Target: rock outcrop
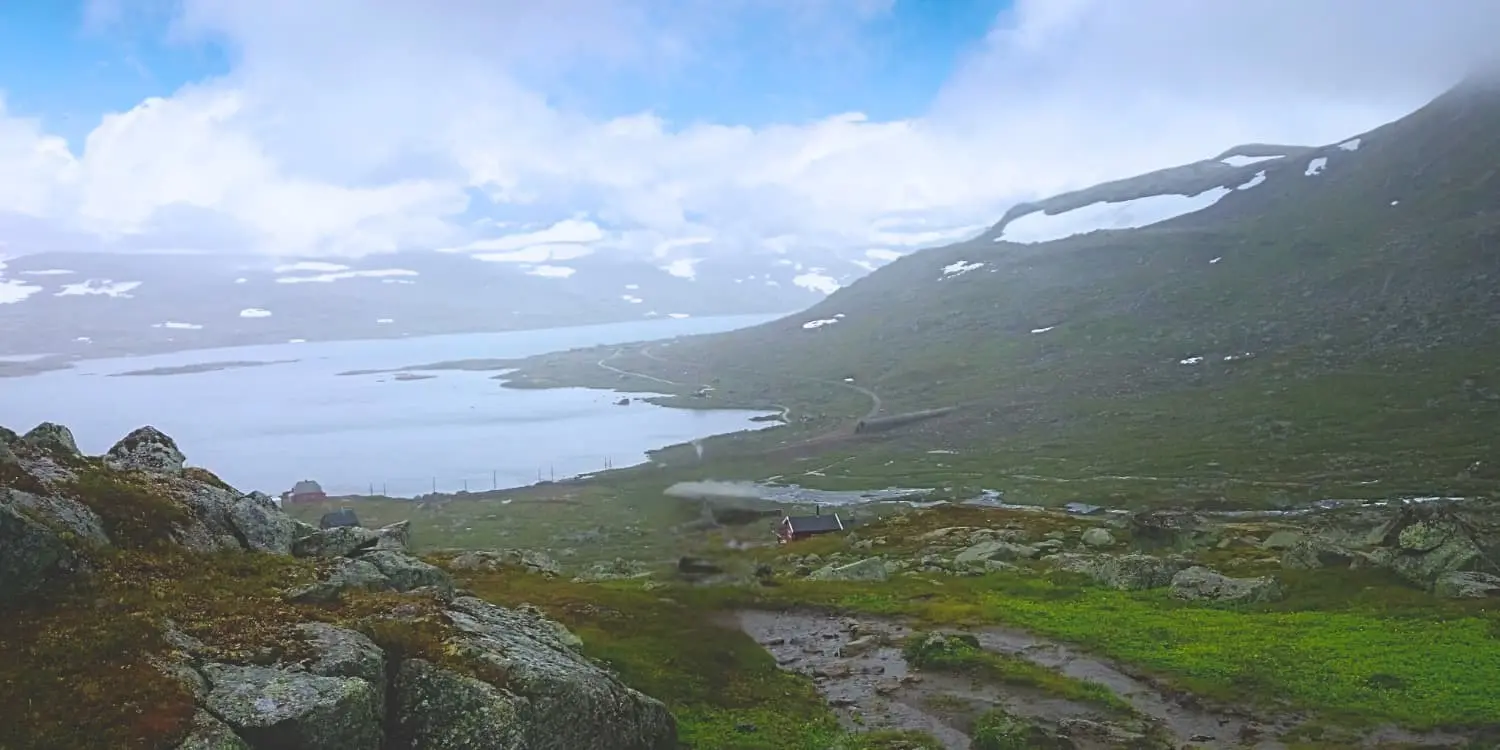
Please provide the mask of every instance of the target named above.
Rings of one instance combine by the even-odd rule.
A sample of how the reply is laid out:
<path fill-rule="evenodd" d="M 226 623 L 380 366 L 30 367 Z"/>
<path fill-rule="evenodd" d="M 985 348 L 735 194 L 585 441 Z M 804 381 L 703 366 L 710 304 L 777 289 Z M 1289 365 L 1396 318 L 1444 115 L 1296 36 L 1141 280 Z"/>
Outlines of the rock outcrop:
<path fill-rule="evenodd" d="M 81 457 L 66 427 L 44 424 L 23 437 L 0 435 L 0 607 L 25 608 L 61 576 L 89 575 L 90 563 L 109 564 L 110 556 L 93 554 L 110 546 L 159 550 L 193 559 L 196 552 L 236 555 L 278 557 L 321 572 L 317 579 L 284 591 L 285 609 L 265 617 L 308 618 L 276 625 L 286 633 L 286 648 L 233 651 L 178 631 L 174 622 L 161 621 L 161 637 L 170 647 L 149 660 L 170 684 L 179 684 L 194 705 L 177 728 L 178 750 L 457 750 L 476 747 L 503 750 L 676 750 L 676 722 L 663 704 L 636 691 L 581 653 L 579 638 L 532 607 L 506 608 L 457 592 L 448 573 L 408 552 L 409 526 L 404 523 L 378 529 L 338 528 L 319 531 L 292 519 L 261 493 L 242 494 L 200 469 L 185 469 L 183 455 L 170 438 L 151 428 L 137 429 L 100 458 Z M 393 599 L 365 596 L 359 608 L 343 613 L 343 600 L 373 591 Z M 199 632 L 220 633 L 213 623 L 197 622 Z"/>

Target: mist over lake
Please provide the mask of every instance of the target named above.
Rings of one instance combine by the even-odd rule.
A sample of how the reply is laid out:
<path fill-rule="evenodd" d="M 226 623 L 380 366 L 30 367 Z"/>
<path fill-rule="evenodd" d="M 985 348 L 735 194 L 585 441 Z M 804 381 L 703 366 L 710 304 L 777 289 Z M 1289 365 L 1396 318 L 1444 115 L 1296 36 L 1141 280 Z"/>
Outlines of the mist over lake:
<path fill-rule="evenodd" d="M 502 388 L 494 372 L 436 371 L 421 379 L 401 380 L 390 374 L 339 376 L 353 370 L 388 370 L 448 360 L 521 357 L 570 348 L 723 331 L 754 325 L 778 317 L 764 315 L 638 322 L 552 330 L 239 347 L 81 362 L 75 368 L 0 381 L 0 424 L 21 432 L 44 420 L 70 426 L 83 452 L 99 454 L 132 429 L 149 423 L 175 438 L 192 465 L 206 466 L 240 489 L 278 493 L 302 478 L 318 480 L 330 494 L 376 491 L 398 496 L 515 486 L 642 462 L 648 450 L 707 436 L 766 426 L 749 421 L 760 412 L 669 409 L 638 402 L 618 407 L 619 394 L 587 389 L 519 390 Z M 161 369 L 180 374 L 110 377 L 121 373 Z M 215 362 L 238 366 L 210 369 Z"/>

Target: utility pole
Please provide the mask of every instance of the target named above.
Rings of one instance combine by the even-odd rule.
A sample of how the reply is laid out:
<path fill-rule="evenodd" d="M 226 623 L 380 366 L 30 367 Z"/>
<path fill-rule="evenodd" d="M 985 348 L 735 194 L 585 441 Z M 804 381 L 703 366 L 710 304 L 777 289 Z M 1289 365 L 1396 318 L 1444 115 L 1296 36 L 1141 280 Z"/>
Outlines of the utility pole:
<path fill-rule="evenodd" d="M 492 490 L 498 490 L 498 470 L 492 470 Z"/>
<path fill-rule="evenodd" d="M 463 492 L 467 493 L 468 491 L 468 484 L 467 479 L 463 479 Z"/>
<path fill-rule="evenodd" d="M 436 494 L 437 490 L 436 489 L 436 480 L 433 476 L 431 485 L 432 489 L 432 494 Z"/>

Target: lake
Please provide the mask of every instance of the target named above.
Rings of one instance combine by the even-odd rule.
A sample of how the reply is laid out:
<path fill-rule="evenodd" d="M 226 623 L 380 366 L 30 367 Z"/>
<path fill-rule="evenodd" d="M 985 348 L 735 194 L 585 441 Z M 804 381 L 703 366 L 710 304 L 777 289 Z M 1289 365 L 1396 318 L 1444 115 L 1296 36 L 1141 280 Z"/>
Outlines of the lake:
<path fill-rule="evenodd" d="M 713 435 L 768 426 L 751 420 L 762 412 L 672 409 L 640 403 L 616 407 L 617 393 L 584 389 L 520 390 L 502 388 L 492 372 L 438 371 L 432 379 L 401 381 L 386 375 L 338 376 L 350 370 L 393 369 L 447 360 L 521 357 L 572 348 L 725 331 L 762 323 L 780 316 L 759 315 L 675 320 L 670 319 L 548 330 L 393 339 L 248 346 L 79 362 L 76 368 L 0 380 L 0 424 L 22 433 L 42 420 L 67 424 L 86 453 L 100 454 L 132 429 L 149 423 L 176 439 L 191 464 L 208 468 L 241 490 L 259 489 L 275 496 L 301 478 L 318 480 L 330 494 L 381 492 L 393 496 L 517 486 L 645 462 L 649 450 Z M 169 375 L 107 377 L 127 371 L 193 366 L 217 362 L 274 362 L 267 365 Z"/>

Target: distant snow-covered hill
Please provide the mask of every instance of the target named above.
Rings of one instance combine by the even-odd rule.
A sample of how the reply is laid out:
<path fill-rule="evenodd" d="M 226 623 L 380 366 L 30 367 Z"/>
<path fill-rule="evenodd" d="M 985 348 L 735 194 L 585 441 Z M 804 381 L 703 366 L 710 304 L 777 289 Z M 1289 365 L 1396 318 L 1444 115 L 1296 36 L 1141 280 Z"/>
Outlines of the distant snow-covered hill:
<path fill-rule="evenodd" d="M 667 260 L 593 254 L 570 258 L 565 254 L 412 252 L 350 259 L 284 259 L 216 254 L 41 253 L 0 259 L 0 356 L 47 354 L 86 356 L 303 340 L 345 339 L 537 328 L 674 317 L 787 312 L 805 308 L 898 255 L 880 251 L 844 254 L 829 252 L 789 256 L 772 254 Z"/>

